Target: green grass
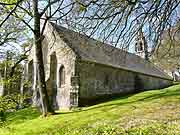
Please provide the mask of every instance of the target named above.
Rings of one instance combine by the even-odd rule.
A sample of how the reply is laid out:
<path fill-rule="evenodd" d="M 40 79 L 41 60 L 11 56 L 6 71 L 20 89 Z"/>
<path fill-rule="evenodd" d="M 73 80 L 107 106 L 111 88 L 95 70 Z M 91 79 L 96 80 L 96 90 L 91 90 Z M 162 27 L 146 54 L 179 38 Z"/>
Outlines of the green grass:
<path fill-rule="evenodd" d="M 168 88 L 159 90 L 149 91 L 144 92 L 137 94 L 122 97 L 114 99 L 108 102 L 103 103 L 89 107 L 79 108 L 72 111 L 60 112 L 56 115 L 51 116 L 47 118 L 40 117 L 40 113 L 35 109 L 29 108 L 13 113 L 8 114 L 6 126 L 0 128 L 0 134 L 3 135 L 41 135 L 39 134 L 46 135 L 180 135 L 180 85 L 175 85 Z"/>

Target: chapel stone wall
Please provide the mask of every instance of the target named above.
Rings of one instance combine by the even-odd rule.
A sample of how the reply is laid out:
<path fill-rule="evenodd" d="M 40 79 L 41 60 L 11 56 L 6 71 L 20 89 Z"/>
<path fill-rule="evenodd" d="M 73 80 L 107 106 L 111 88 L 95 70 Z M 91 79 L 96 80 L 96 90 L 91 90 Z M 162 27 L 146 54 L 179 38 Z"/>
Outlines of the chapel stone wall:
<path fill-rule="evenodd" d="M 130 93 L 136 93 L 141 91 L 146 90 L 161 88 L 169 86 L 172 82 L 172 81 L 160 78 L 150 76 L 143 74 L 133 72 L 121 69 L 114 68 L 109 66 L 88 62 L 84 62 L 80 61 L 78 65 L 80 83 L 79 96 L 79 105 L 84 105 L 93 103 L 94 101 L 98 101 L 98 99 L 104 99 L 104 98 L 116 96 L 123 95 Z"/>
<path fill-rule="evenodd" d="M 59 109 L 68 108 L 72 106 L 71 103 L 71 90 L 73 90 L 73 86 L 71 85 L 71 81 L 72 79 L 75 75 L 75 62 L 76 56 L 72 49 L 68 46 L 66 41 L 65 41 L 60 37 L 56 31 L 54 31 L 52 27 L 48 27 L 45 32 L 45 37 L 43 41 L 43 50 L 44 54 L 43 59 L 44 57 L 45 72 L 47 85 L 47 89 L 49 94 L 52 98 L 51 98 L 54 105 L 57 109 Z M 61 70 L 63 66 L 63 70 L 64 78 L 63 84 L 61 84 Z"/>

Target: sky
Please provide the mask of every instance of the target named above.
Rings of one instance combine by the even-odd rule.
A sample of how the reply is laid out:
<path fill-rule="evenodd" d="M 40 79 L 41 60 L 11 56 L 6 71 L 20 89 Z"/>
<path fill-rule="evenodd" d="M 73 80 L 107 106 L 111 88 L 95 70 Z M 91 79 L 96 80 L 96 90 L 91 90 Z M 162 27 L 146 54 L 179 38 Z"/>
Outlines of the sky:
<path fill-rule="evenodd" d="M 4 50 L 8 49 L 16 51 L 22 52 L 21 44 L 25 43 L 24 42 L 24 41 L 17 43 L 10 43 L 14 46 L 16 46 L 12 48 L 12 47 L 7 46 L 4 48 L 0 48 L 0 50 L 2 49 L 6 49 Z M 131 42 L 131 43 L 129 47 L 129 52 L 130 52 L 134 53 L 134 49 L 135 51 L 134 46 L 135 43 L 134 38 Z M 152 39 L 147 39 L 148 41 L 149 46 L 153 46 L 151 45 L 153 44 Z M 63 6 L 67 5 L 70 1 L 71 0 L 65 0 L 63 4 L 62 4 Z M 94 38 L 99 40 L 99 35 L 101 34 L 97 32 L 94 37 Z M 40 8 L 43 8 L 46 4 L 45 2 L 41 2 L 40 4 Z M 29 31 L 27 35 L 31 38 L 32 36 L 33 38 L 33 36 L 32 32 Z M 33 25 L 33 21 L 30 21 L 29 23 L 32 27 Z M 114 36 L 120 31 L 120 29 L 116 31 L 117 33 L 115 33 L 115 35 L 111 36 L 114 38 L 113 36 Z M 117 45 L 117 47 L 120 46 L 121 42 L 121 40 Z M 142 30 L 147 31 L 147 28 L 146 27 Z M 65 11 L 65 12 L 69 9 L 67 8 L 63 10 Z M 130 20 L 129 20 L 128 24 L 132 21 Z M 180 11 L 180 8 L 178 8 L 178 11 Z M 58 14 L 55 14 L 55 16 L 58 16 Z M 25 16 L 27 20 L 28 18 L 29 20 L 29 18 Z M 51 10 L 55 10 L 55 8 L 54 8 Z M 117 38 L 119 37 L 115 37 L 115 40 Z M 100 29 L 102 29 L 101 27 Z M 128 38 L 127 36 L 126 38 Z"/>

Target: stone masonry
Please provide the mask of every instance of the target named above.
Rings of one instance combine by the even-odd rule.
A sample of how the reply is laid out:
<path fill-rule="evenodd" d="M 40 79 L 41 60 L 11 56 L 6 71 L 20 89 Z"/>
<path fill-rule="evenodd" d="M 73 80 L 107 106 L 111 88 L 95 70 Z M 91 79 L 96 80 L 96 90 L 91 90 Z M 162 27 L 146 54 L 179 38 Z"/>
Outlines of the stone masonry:
<path fill-rule="evenodd" d="M 151 63 L 135 55 L 113 47 L 109 45 L 100 42 L 62 27 L 52 23 L 48 23 L 48 25 L 45 30 L 44 38 L 43 43 L 43 53 L 44 63 L 48 93 L 53 104 L 56 109 L 68 108 L 75 107 L 92 103 L 101 98 L 111 97 L 124 94 L 138 92 L 142 90 L 151 89 L 162 88 L 171 85 L 172 80 L 167 74 L 160 70 Z M 38 92 L 38 87 L 37 82 L 38 78 L 37 71 L 37 63 L 36 61 L 34 47 L 32 47 L 29 58 L 29 62 L 27 68 L 29 79 L 32 83 L 31 90 L 33 94 L 33 103 L 38 104 L 39 97 Z"/>

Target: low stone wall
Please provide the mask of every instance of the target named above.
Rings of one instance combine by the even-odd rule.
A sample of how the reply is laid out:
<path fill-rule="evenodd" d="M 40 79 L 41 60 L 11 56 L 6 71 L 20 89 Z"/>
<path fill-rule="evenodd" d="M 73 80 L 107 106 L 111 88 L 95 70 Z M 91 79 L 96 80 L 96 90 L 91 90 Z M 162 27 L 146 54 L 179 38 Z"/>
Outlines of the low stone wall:
<path fill-rule="evenodd" d="M 78 65 L 78 68 L 80 80 L 79 99 L 79 105 L 83 105 L 88 104 L 94 102 L 99 99 L 105 99 L 114 96 L 124 95 L 130 93 L 135 93 L 139 92 L 143 90 L 156 89 L 166 87 L 170 85 L 171 85 L 172 81 L 161 78 L 159 78 L 129 71 L 115 68 L 99 64 L 81 61 Z"/>

